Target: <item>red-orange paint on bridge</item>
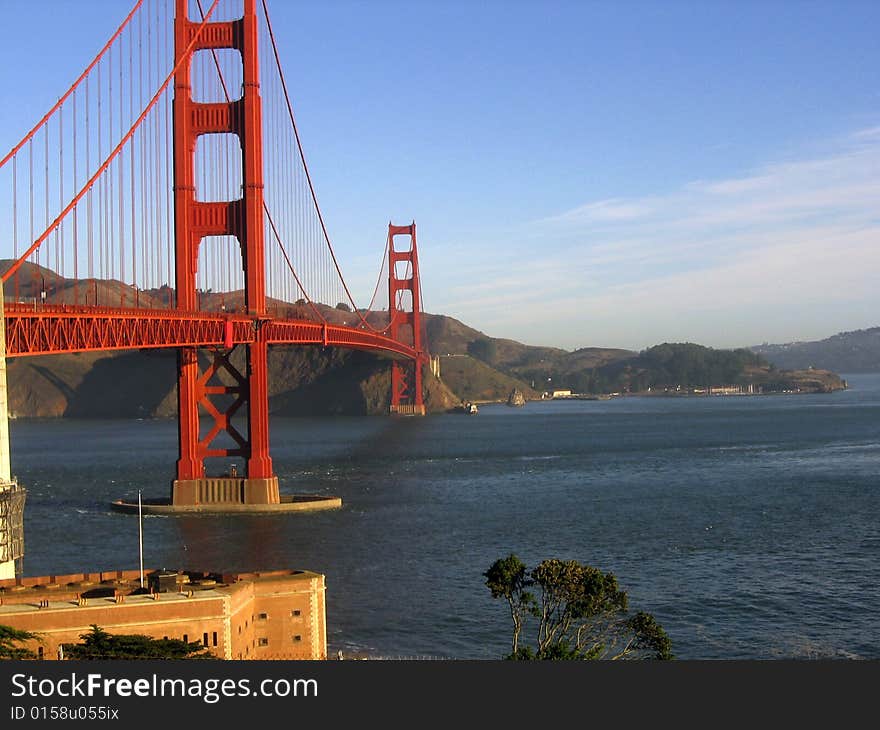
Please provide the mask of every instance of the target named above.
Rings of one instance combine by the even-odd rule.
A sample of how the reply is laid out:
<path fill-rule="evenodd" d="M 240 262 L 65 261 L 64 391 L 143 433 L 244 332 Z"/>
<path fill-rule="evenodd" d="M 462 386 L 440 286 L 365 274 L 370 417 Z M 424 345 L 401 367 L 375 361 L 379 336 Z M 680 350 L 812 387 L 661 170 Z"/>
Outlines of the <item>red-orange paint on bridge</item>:
<path fill-rule="evenodd" d="M 389 226 L 385 256 L 388 263 L 388 324 L 372 325 L 367 316 L 384 308 L 357 308 L 339 268 L 305 162 L 265 3 L 261 2 L 287 115 L 295 142 L 293 159 L 301 163 L 302 174 L 292 172 L 290 150 L 281 150 L 278 134 L 264 134 L 264 126 L 286 116 L 263 113 L 257 0 L 244 0 L 240 19 L 212 20 L 218 0 L 212 0 L 201 19 L 190 18 L 190 0 L 175 0 L 169 69 L 157 91 L 135 84 L 135 57 L 141 58 L 139 2 L 104 49 L 56 105 L 0 163 L 11 178 L 12 261 L 2 274 L 12 300 L 5 309 L 7 355 L 17 357 L 79 352 L 169 348 L 177 350 L 178 454 L 171 502 L 185 508 L 210 502 L 251 505 L 280 503 L 278 484 L 269 452 L 268 346 L 303 345 L 367 350 L 388 356 L 392 363 L 389 413 L 424 414 L 421 373 L 428 357 L 422 345 L 421 298 L 415 225 Z M 201 311 L 201 297 L 216 291 L 242 293 L 243 304 L 234 311 Z M 333 305 L 352 313 L 353 326 L 328 323 L 315 302 Z M 119 138 L 95 155 L 89 146 L 95 129 L 119 129 Z M 270 309 L 270 300 L 284 304 L 287 314 L 313 310 L 315 319 L 286 319 Z M 283 231 L 305 249 L 297 270 Z M 105 56 L 109 73 L 114 56 L 121 60 L 114 69 L 114 85 L 100 82 Z M 204 462 L 218 457 L 230 473 L 209 475 Z M 336 275 L 349 302 L 327 297 Z M 45 226 L 35 226 L 35 201 L 45 203 Z M 267 204 L 267 190 L 284 192 L 280 209 Z M 94 306 L 79 304 L 81 288 L 94 288 Z M 316 292 L 304 286 L 303 268 L 315 271 Z M 225 77 L 220 58 L 236 61 L 234 76 Z M 98 307 L 100 278 L 103 301 L 120 302 L 120 308 Z M 214 67 L 221 93 L 204 82 Z M 229 146 L 226 158 L 212 151 L 222 138 Z M 122 44 L 128 44 L 130 78 L 126 80 Z M 244 459 L 242 475 L 228 463 L 230 458 Z M 319 263 L 311 244 L 328 249 Z M 394 237 L 408 237 L 411 244 L 395 247 Z M 34 139 L 43 153 L 34 166 Z M 206 369 L 199 351 L 207 350 L 211 361 Z M 58 160 L 51 175 L 48 164 L 56 152 Z M 153 56 L 148 42 L 147 67 L 154 61 Z M 158 300 L 172 308 L 150 308 Z M 128 107 L 130 125 L 120 118 Z M 231 357 L 237 346 L 245 357 Z M 100 114 L 117 111 L 102 122 Z M 49 210 L 58 201 L 57 216 Z"/>
<path fill-rule="evenodd" d="M 236 345 L 261 341 L 273 345 L 316 345 L 366 350 L 389 354 L 393 358 L 416 359 L 416 349 L 392 338 L 358 328 L 293 319 L 253 318 L 247 316 L 205 312 L 192 313 L 175 310 L 156 310 L 109 308 L 70 305 L 48 306 L 9 303 L 5 306 L 7 357 L 14 357 L 95 351 L 192 347 L 230 348 Z M 226 339 L 229 324 L 232 330 L 231 340 Z"/>

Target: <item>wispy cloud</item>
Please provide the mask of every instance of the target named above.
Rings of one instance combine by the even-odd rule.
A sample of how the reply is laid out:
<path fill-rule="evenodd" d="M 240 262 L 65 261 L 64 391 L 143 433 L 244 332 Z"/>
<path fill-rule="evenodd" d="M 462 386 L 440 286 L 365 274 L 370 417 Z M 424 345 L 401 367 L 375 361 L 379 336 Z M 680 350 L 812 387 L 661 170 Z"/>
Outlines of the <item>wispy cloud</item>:
<path fill-rule="evenodd" d="M 550 223 L 562 223 L 585 224 L 596 222 L 612 222 L 637 220 L 653 213 L 654 209 L 650 201 L 627 201 L 619 199 L 609 199 L 586 204 L 544 221 Z"/>
<path fill-rule="evenodd" d="M 509 254 L 479 261 L 470 284 L 453 292 L 457 310 L 490 332 L 543 344 L 643 346 L 664 339 L 688 339 L 718 346 L 742 345 L 770 339 L 800 339 L 826 336 L 841 330 L 880 323 L 880 129 L 873 126 L 836 141 L 824 155 L 769 164 L 741 177 L 698 181 L 651 196 L 594 200 L 544 219 L 519 232 L 532 253 L 525 262 L 523 247 L 510 246 Z"/>

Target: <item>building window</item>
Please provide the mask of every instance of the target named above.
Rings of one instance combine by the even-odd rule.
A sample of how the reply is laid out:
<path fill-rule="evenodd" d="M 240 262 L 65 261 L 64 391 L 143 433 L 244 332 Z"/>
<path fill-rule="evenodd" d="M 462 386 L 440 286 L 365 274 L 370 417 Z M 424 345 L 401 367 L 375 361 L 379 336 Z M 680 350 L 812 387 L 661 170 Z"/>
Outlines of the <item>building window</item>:
<path fill-rule="evenodd" d="M 218 636 L 217 632 L 213 632 L 212 635 L 212 644 L 215 648 L 218 644 Z"/>
<path fill-rule="evenodd" d="M 208 646 L 208 634 L 206 631 L 203 635 L 203 644 L 204 646 Z"/>
<path fill-rule="evenodd" d="M 297 609 L 296 609 L 291 612 L 293 617 L 294 616 L 297 617 L 301 615 L 301 611 Z"/>
<path fill-rule="evenodd" d="M 188 643 L 188 634 L 184 634 L 183 637 L 183 641 L 184 643 Z"/>
<path fill-rule="evenodd" d="M 268 643 L 268 638 L 259 638 L 258 643 L 259 646 L 267 646 L 269 642 Z"/>
<path fill-rule="evenodd" d="M 43 661 L 44 657 L 44 647 L 39 645 L 38 650 L 38 659 Z"/>
<path fill-rule="evenodd" d="M 296 642 L 300 642 L 302 639 L 301 635 L 296 635 L 293 637 L 293 641 Z"/>
<path fill-rule="evenodd" d="M 267 613 L 261 613 L 256 617 L 260 620 L 265 620 L 268 618 Z"/>

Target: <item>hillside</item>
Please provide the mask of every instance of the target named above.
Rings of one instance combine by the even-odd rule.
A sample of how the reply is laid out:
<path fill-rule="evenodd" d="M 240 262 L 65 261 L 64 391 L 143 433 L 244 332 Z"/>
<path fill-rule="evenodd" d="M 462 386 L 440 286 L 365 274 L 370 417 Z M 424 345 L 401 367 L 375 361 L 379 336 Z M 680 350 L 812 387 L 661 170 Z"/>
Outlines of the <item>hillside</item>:
<path fill-rule="evenodd" d="M 506 399 L 514 389 L 519 389 L 527 400 L 539 399 L 541 395 L 522 381 L 505 374 L 468 355 L 451 355 L 440 357 L 441 380 L 463 400 L 476 402 L 501 401 Z"/>
<path fill-rule="evenodd" d="M 14 417 L 130 418 L 173 417 L 177 412 L 176 387 L 176 356 L 173 351 L 156 350 L 139 352 L 90 353 L 14 358 L 8 360 L 9 408 Z M 386 413 L 389 401 L 390 377 L 387 360 L 367 353 L 330 348 L 277 346 L 270 349 L 269 368 L 269 405 L 271 413 L 279 415 L 369 415 Z M 460 399 L 441 382 L 425 374 L 425 402 L 429 412 L 447 411 L 458 405 Z M 242 357 L 237 351 L 233 361 L 238 368 L 243 368 Z M 202 358 L 203 368 L 208 359 Z"/>
<path fill-rule="evenodd" d="M 845 373 L 880 372 L 880 327 L 840 333 L 820 341 L 798 342 L 783 344 L 765 344 L 752 347 L 752 351 L 756 352 L 780 368 L 793 369 L 806 369 L 811 367 Z"/>
<path fill-rule="evenodd" d="M 540 397 L 540 393 L 554 387 L 554 383 L 572 381 L 581 373 L 636 355 L 630 351 L 617 349 L 592 347 L 569 351 L 558 348 L 526 345 L 513 340 L 491 337 L 448 316 L 424 314 L 425 332 L 430 353 L 441 356 L 441 373 L 446 381 L 448 376 L 454 379 L 453 390 L 466 387 L 461 382 L 465 373 L 483 380 L 482 384 L 471 383 L 469 393 L 484 391 L 490 386 L 485 381 L 487 373 L 464 360 L 459 362 L 453 360 L 468 354 L 473 361 L 478 361 L 507 376 L 509 380 L 496 379 L 496 389 L 501 390 L 516 387 L 524 391 L 526 398 Z M 482 399 L 475 395 L 467 395 L 465 399 Z"/>
<path fill-rule="evenodd" d="M 805 357 L 810 345 L 823 346 L 815 351 L 850 355 L 845 367 L 832 368 L 854 372 L 880 368 L 880 328 L 839 335 L 822 342 L 768 347 L 773 353 L 774 368 L 749 350 L 717 351 L 690 344 L 661 345 L 639 353 L 619 349 L 588 347 L 570 351 L 552 347 L 530 346 L 513 340 L 491 337 L 449 316 L 423 313 L 423 340 L 429 353 L 440 358 L 440 380 L 425 372 L 425 398 L 429 412 L 450 411 L 464 401 L 504 401 L 515 388 L 529 401 L 551 390 L 565 390 L 585 394 L 681 391 L 699 387 L 752 384 L 763 392 L 832 390 L 845 386 L 822 358 Z M 18 417 L 172 417 L 177 413 L 175 351 L 147 350 L 13 358 L 8 363 L 10 410 Z M 389 360 L 374 354 L 330 348 L 277 346 L 270 348 L 269 371 L 270 413 L 289 415 L 385 414 L 390 397 Z M 120 282 L 94 280 L 68 281 L 36 265 L 26 264 L 6 287 L 7 297 L 39 301 L 40 290 L 48 290 L 55 301 L 131 306 L 135 303 L 166 308 L 172 297 L 169 287 L 136 292 Z M 359 316 L 346 306 L 269 301 L 272 314 L 350 324 Z M 242 292 L 207 292 L 200 292 L 199 306 L 206 311 L 235 311 L 243 306 Z M 367 321 L 378 328 L 387 323 L 387 312 L 367 313 Z M 243 371 L 243 351 L 233 354 L 233 363 Z M 0 260 L 0 272 L 10 264 Z"/>

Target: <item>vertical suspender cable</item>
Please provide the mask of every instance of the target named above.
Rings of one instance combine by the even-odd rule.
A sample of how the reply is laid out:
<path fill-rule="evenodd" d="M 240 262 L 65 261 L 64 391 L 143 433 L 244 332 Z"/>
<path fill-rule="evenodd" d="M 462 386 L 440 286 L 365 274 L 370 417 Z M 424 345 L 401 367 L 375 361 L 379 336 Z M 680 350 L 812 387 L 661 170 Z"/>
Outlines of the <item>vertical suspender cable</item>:
<path fill-rule="evenodd" d="M 94 257 L 93 252 L 94 240 L 93 229 L 93 191 L 90 187 L 87 193 L 87 252 L 88 278 L 91 279 L 93 275 Z M 85 107 L 85 126 L 86 130 L 85 141 L 85 173 L 87 177 L 90 173 L 90 148 L 91 144 L 90 123 L 90 96 L 89 91 L 90 81 L 87 79 L 85 88 L 86 92 Z"/>
<path fill-rule="evenodd" d="M 136 158 L 137 144 L 134 138 L 129 149 L 130 170 L 129 191 L 131 262 L 131 284 L 137 291 L 139 283 L 137 279 L 136 232 L 136 217 L 135 178 L 138 167 Z M 133 28 L 129 26 L 129 68 L 128 73 L 129 123 L 134 119 L 134 74 L 133 51 L 134 47 L 133 36 Z"/>
<path fill-rule="evenodd" d="M 152 219 L 156 214 L 161 196 L 160 179 L 158 174 L 159 136 L 158 118 L 154 113 L 145 121 L 145 131 L 149 138 L 148 145 L 150 152 L 146 162 L 147 182 L 149 189 L 149 201 L 148 212 L 149 238 L 146 254 L 145 283 L 147 287 L 154 279 L 158 266 L 157 252 L 160 247 L 157 227 Z M 153 88 L 158 82 L 161 74 L 158 23 L 158 16 L 155 21 L 148 24 L 148 68 L 149 88 Z M 157 14 L 159 9 L 157 4 L 156 8 Z"/>
<path fill-rule="evenodd" d="M 141 214 L 140 219 L 140 258 L 141 283 L 144 288 L 147 281 L 145 273 L 147 265 L 146 247 L 148 222 L 146 213 L 147 207 L 145 178 L 146 178 L 147 157 L 146 144 L 147 135 L 145 128 L 137 128 L 137 139 L 132 141 L 133 147 L 139 148 L 140 157 L 138 161 L 139 172 L 138 181 Z M 144 42 L 143 21 L 142 14 L 138 19 L 138 102 L 142 103 L 144 95 Z"/>
<path fill-rule="evenodd" d="M 17 154 L 12 157 L 13 183 L 12 187 L 13 203 L 13 251 L 15 260 L 18 260 L 18 223 L 17 200 Z M 15 301 L 18 302 L 20 298 L 19 276 L 15 276 L 14 291 Z"/>
<path fill-rule="evenodd" d="M 98 227 L 97 254 L 97 275 L 103 278 L 103 217 L 102 213 L 103 207 L 103 179 L 98 179 L 97 223 Z M 101 63 L 97 68 L 97 88 L 96 119 L 97 160 L 103 159 L 102 111 L 102 94 Z M 95 288 L 95 304 L 97 307 L 98 301 L 97 295 L 98 291 L 96 283 Z"/>
<path fill-rule="evenodd" d="M 115 279 L 115 261 L 116 253 L 113 244 L 113 238 L 115 234 L 115 197 L 113 167 L 115 160 L 109 167 L 107 173 L 107 198 L 106 203 L 107 209 L 106 213 L 107 219 L 107 237 L 106 241 L 108 274 L 110 279 Z M 114 89 L 113 56 L 112 48 L 108 54 L 108 101 L 107 105 L 108 111 L 108 145 L 112 150 L 114 133 Z M 109 301 L 112 306 L 116 305 L 115 296 Z"/>
<path fill-rule="evenodd" d="M 78 305 L 79 281 L 79 265 L 78 236 L 79 232 L 78 217 L 78 206 L 73 209 L 73 277 L 74 281 L 73 288 L 73 303 Z M 72 134 L 73 154 L 72 152 L 73 174 L 73 189 L 76 190 L 78 186 L 78 178 L 77 165 L 78 161 L 77 146 L 77 136 L 76 132 L 79 122 L 77 112 L 77 94 L 75 90 L 72 99 L 73 117 Z"/>
<path fill-rule="evenodd" d="M 60 285 L 61 279 L 65 276 L 64 257 L 64 225 L 59 227 L 58 237 L 56 239 L 56 253 L 55 284 L 54 293 L 56 297 L 61 290 Z M 58 116 L 59 120 L 59 208 L 64 206 L 64 158 L 63 135 L 63 106 L 59 108 Z"/>
<path fill-rule="evenodd" d="M 45 175 L 43 192 L 45 213 L 45 221 L 46 227 L 48 227 L 50 214 L 49 200 L 50 196 L 49 191 L 49 124 L 43 128 L 44 146 L 44 171 Z M 42 261 L 45 268 L 50 267 L 48 246 L 43 253 Z M 41 286 L 40 297 L 43 298 L 43 294 L 45 281 L 41 278 Z M 38 251 L 38 264 L 40 259 Z M 56 237 L 56 248 L 57 246 L 57 235 Z"/>
<path fill-rule="evenodd" d="M 164 100 L 165 110 L 165 151 L 164 158 L 165 162 L 166 216 L 166 245 L 167 283 L 169 287 L 168 307 L 177 306 L 170 293 L 174 291 L 171 286 L 174 281 L 173 269 L 174 261 L 172 249 L 174 237 L 173 228 L 172 176 L 170 169 L 170 161 L 172 153 L 172 144 L 170 139 L 171 121 L 171 102 L 170 95 L 166 95 Z M 171 35 L 168 5 L 166 3 L 165 8 L 165 50 L 173 58 L 173 46 L 171 42 Z"/>
<path fill-rule="evenodd" d="M 29 158 L 29 212 L 30 234 L 29 240 L 34 240 L 35 231 L 34 230 L 34 200 L 33 177 L 34 172 L 33 161 L 33 139 L 32 137 L 28 144 Z M 31 271 L 31 275 L 33 278 L 33 268 Z"/>
<path fill-rule="evenodd" d="M 125 155 L 121 154 L 118 161 L 118 217 L 119 253 L 119 277 L 122 284 L 126 283 L 125 251 L 126 245 L 125 239 L 124 170 Z M 119 132 L 120 138 L 124 133 L 124 83 L 122 42 L 119 46 L 119 60 L 118 67 L 119 87 L 118 91 L 119 97 Z M 123 290 L 122 298 L 127 292 Z M 131 306 L 134 306 L 133 295 Z M 124 297 L 121 304 L 125 304 Z M 129 158 L 132 151 L 129 149 Z"/>

